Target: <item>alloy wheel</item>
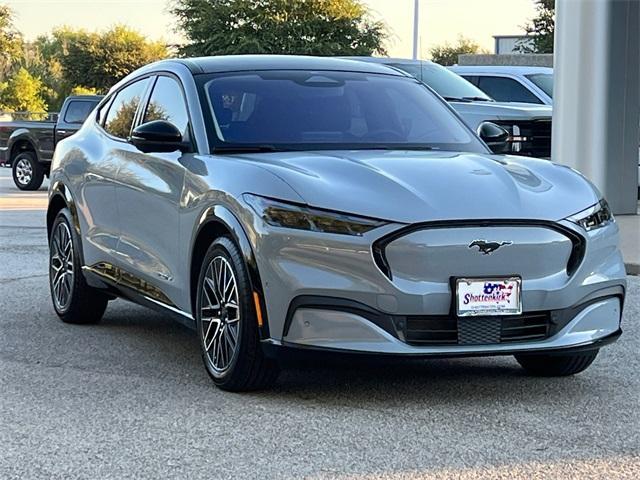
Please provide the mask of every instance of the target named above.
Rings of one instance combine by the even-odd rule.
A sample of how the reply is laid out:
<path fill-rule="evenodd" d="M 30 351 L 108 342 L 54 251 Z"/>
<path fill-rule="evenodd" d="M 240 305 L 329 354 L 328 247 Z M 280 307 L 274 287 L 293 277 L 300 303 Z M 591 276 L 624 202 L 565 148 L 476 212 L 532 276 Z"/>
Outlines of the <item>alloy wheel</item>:
<path fill-rule="evenodd" d="M 238 347 L 240 314 L 238 291 L 236 279 L 233 269 L 227 259 L 222 256 L 215 256 L 208 266 L 203 280 L 200 310 L 201 320 L 201 337 L 207 359 L 216 374 L 222 374 L 228 370 L 231 365 Z"/>
<path fill-rule="evenodd" d="M 50 279 L 53 299 L 58 310 L 63 311 L 68 307 L 71 300 L 73 282 L 74 278 L 74 269 L 73 244 L 71 234 L 68 225 L 64 222 L 59 222 L 53 234 L 51 242 Z"/>
<path fill-rule="evenodd" d="M 16 177 L 19 183 L 23 185 L 27 185 L 30 183 L 33 176 L 33 170 L 31 165 L 29 161 L 24 158 L 20 159 L 16 165 Z"/>

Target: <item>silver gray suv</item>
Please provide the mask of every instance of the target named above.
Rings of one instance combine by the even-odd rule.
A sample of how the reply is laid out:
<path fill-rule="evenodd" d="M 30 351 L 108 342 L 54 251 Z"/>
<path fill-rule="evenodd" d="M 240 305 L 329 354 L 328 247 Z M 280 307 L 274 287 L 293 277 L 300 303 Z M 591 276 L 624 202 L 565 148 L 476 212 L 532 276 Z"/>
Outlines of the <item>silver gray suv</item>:
<path fill-rule="evenodd" d="M 567 167 L 529 158 L 495 155 L 439 96 L 409 75 L 381 65 L 338 59 L 286 56 L 237 56 L 163 61 L 138 69 L 114 87 L 75 135 L 60 142 L 53 158 L 47 220 L 50 243 L 50 285 L 54 307 L 61 320 L 70 323 L 99 322 L 110 299 L 122 297 L 173 316 L 197 331 L 207 371 L 219 387 L 233 391 L 267 387 L 277 376 L 280 353 L 290 349 L 365 353 L 413 357 L 511 355 L 531 374 L 570 375 L 589 367 L 600 347 L 619 337 L 626 275 L 618 246 L 618 228 L 604 199 L 586 179 Z M 504 141 L 503 130 L 488 123 L 481 131 L 487 143 Z"/>

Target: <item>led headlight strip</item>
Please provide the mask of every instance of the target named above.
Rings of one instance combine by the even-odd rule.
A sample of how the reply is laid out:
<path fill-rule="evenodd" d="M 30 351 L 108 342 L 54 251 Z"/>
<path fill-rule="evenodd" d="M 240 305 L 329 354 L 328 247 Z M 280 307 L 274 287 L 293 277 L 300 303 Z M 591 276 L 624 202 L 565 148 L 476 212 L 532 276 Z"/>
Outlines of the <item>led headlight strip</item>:
<path fill-rule="evenodd" d="M 250 194 L 244 194 L 243 198 L 260 217 L 267 223 L 273 226 L 320 232 L 360 236 L 373 229 L 385 225 L 384 221 L 334 212 L 316 209 Z"/>

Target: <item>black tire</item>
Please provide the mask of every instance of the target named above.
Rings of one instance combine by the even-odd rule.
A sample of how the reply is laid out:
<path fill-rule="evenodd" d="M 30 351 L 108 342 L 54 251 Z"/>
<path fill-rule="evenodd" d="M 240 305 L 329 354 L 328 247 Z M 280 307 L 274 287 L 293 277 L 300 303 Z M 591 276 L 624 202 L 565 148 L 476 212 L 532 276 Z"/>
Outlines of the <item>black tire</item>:
<path fill-rule="evenodd" d="M 80 253 L 81 243 L 78 235 L 73 227 L 72 218 L 68 209 L 64 208 L 57 215 L 54 221 L 49 241 L 49 283 L 53 306 L 60 319 L 65 323 L 78 324 L 94 324 L 100 321 L 105 311 L 108 301 L 108 297 L 100 291 L 88 286 L 81 270 L 82 265 Z M 63 241 L 56 244 L 58 232 L 64 231 L 70 235 L 72 250 L 69 255 L 72 260 L 72 274 L 61 280 L 56 275 L 57 271 L 56 267 L 60 264 L 63 268 L 67 268 L 64 263 L 60 263 L 56 258 L 57 248 Z M 64 302 L 57 300 L 60 294 L 56 292 L 56 288 L 61 288 L 59 283 L 65 283 L 65 289 L 68 293 L 68 299 Z M 62 244 L 61 248 L 67 251 Z"/>
<path fill-rule="evenodd" d="M 213 381 L 219 388 L 230 391 L 249 391 L 267 388 L 275 382 L 278 374 L 278 367 L 275 361 L 266 357 L 261 349 L 258 323 L 248 273 L 241 253 L 232 240 L 226 237 L 221 237 L 213 242 L 206 254 L 202 263 L 198 283 L 196 305 L 196 321 L 202 356 L 206 369 Z M 210 267 L 214 269 L 214 259 L 219 265 L 223 260 L 227 261 L 223 264 L 231 268 L 237 289 L 237 310 L 230 308 L 228 312 L 212 310 L 212 316 L 220 316 L 222 322 L 214 324 L 221 329 L 223 324 L 227 330 L 231 324 L 226 324 L 225 316 L 238 318 L 235 333 L 236 343 L 232 349 L 233 353 L 225 357 L 232 359 L 225 368 L 219 370 L 214 366 L 213 351 L 215 344 L 212 340 L 216 333 L 207 337 L 206 326 L 211 327 L 211 321 L 203 321 L 202 308 L 213 295 L 216 299 L 220 295 L 212 291 L 209 283 L 207 293 L 205 293 L 205 278 Z M 211 346 L 207 352 L 206 342 Z M 220 306 L 224 302 L 217 301 Z"/>
<path fill-rule="evenodd" d="M 27 151 L 19 154 L 12 160 L 12 171 L 14 183 L 19 189 L 29 191 L 38 190 L 41 186 L 44 180 L 45 172 L 43 165 L 39 163 L 34 152 Z"/>
<path fill-rule="evenodd" d="M 515 355 L 516 360 L 529 374 L 537 376 L 546 376 L 550 377 L 557 376 L 567 376 L 576 374 L 581 372 L 588 368 L 596 358 L 599 350 L 593 350 L 580 353 L 563 355 L 563 354 L 546 355 L 542 354 L 532 355 Z"/>

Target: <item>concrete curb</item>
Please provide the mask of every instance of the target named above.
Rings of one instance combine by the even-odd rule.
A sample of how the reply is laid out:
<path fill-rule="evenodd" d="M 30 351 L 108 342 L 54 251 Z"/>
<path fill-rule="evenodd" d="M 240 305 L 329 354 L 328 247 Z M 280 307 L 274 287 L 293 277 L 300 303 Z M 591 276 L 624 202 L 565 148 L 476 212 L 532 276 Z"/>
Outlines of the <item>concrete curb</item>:
<path fill-rule="evenodd" d="M 633 275 L 640 276 L 640 266 L 639 264 L 631 263 L 625 263 L 625 265 L 626 271 L 628 275 Z"/>

